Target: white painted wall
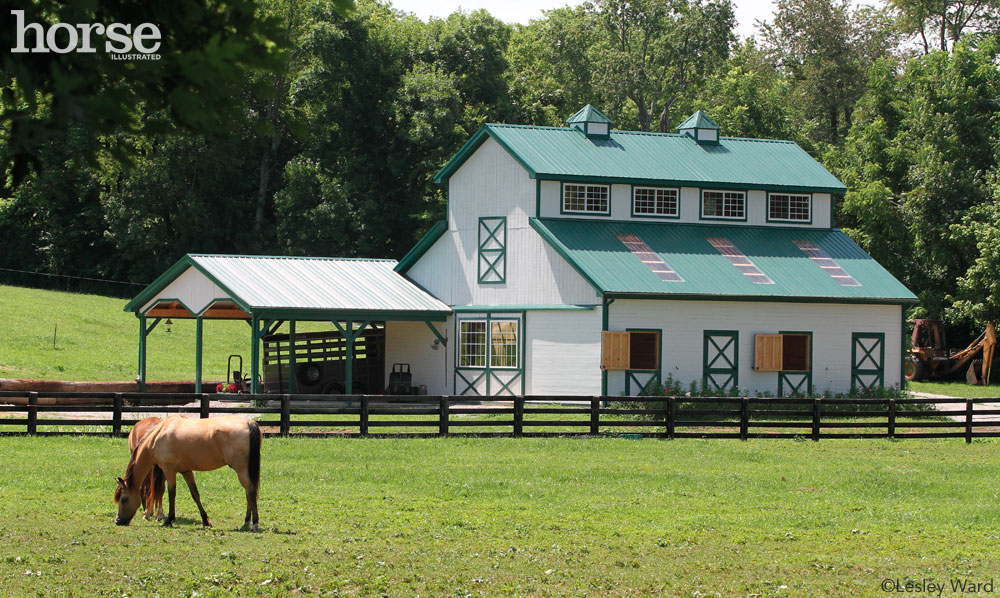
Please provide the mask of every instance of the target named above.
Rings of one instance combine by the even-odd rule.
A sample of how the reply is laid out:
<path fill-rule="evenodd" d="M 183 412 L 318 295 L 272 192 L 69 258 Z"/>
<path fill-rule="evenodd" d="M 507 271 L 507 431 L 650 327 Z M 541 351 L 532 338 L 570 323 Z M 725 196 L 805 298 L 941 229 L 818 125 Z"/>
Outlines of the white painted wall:
<path fill-rule="evenodd" d="M 599 395 L 601 391 L 601 373 L 600 369 L 602 310 L 598 307 L 588 311 L 528 311 L 525 325 L 526 335 L 527 393 L 535 395 L 564 395 L 568 394 Z"/>
<path fill-rule="evenodd" d="M 194 267 L 190 267 L 162 290 L 151 300 L 144 305 L 141 311 L 145 312 L 158 301 L 168 299 L 179 300 L 190 310 L 196 314 L 202 311 L 213 302 L 218 299 L 227 299 L 228 295 L 206 276 Z"/>
<path fill-rule="evenodd" d="M 850 385 L 852 332 L 885 332 L 885 386 L 899 385 L 902 335 L 901 306 L 705 301 L 616 300 L 610 307 L 609 330 L 625 330 L 631 328 L 662 328 L 662 361 L 664 378 L 669 374 L 685 385 L 702 379 L 703 355 L 703 334 L 705 330 L 739 330 L 739 386 L 753 392 L 777 392 L 778 373 L 753 371 L 754 335 L 758 333 L 775 333 L 781 331 L 813 331 L 813 391 L 848 392 Z M 624 389 L 624 376 L 619 372 L 609 373 L 609 394 L 620 394 Z"/>
<path fill-rule="evenodd" d="M 410 363 L 413 386 L 427 385 L 429 395 L 451 395 L 453 356 L 451 337 L 453 328 L 452 318 L 445 322 L 436 322 L 432 324 L 450 341 L 447 347 L 439 345 L 437 350 L 431 348 L 437 338 L 428 328 L 424 322 L 386 322 L 386 367 L 385 380 L 388 387 L 390 373 L 394 363 Z"/>
<path fill-rule="evenodd" d="M 407 273 L 409 278 L 448 305 L 494 305 L 553 304 L 592 305 L 599 303 L 596 291 L 531 228 L 528 219 L 535 214 L 536 183 L 520 165 L 495 141 L 488 139 L 452 176 L 449 183 L 448 229 Z M 506 280 L 505 284 L 478 284 L 479 217 L 505 216 L 507 229 Z"/>
<path fill-rule="evenodd" d="M 618 184 L 611 185 L 610 193 L 611 215 L 560 214 L 562 188 L 560 181 L 542 181 L 540 213 L 543 218 L 558 218 L 591 219 L 600 221 L 615 220 L 632 220 L 646 222 L 698 223 L 727 224 L 726 220 L 701 220 L 701 189 L 693 187 L 680 187 L 680 218 L 655 218 L 643 216 L 635 218 L 631 215 L 632 185 Z M 766 214 L 767 192 L 752 190 L 747 192 L 747 221 L 730 221 L 735 225 L 748 225 L 774 227 L 813 228 L 830 228 L 830 194 L 817 193 L 813 195 L 812 211 L 813 215 L 812 224 L 799 224 L 788 222 L 767 223 Z"/>

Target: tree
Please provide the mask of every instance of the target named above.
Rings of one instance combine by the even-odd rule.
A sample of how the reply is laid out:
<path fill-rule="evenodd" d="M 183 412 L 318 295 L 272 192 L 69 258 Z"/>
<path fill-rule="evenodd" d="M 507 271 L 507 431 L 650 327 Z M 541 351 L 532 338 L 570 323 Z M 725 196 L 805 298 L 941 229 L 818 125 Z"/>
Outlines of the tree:
<path fill-rule="evenodd" d="M 963 36 L 971 32 L 977 34 L 991 32 L 995 34 L 1000 32 L 1000 0 L 889 0 L 888 4 L 895 12 L 900 29 L 905 33 L 918 37 L 924 54 L 929 54 L 935 46 L 942 51 L 950 51 Z"/>

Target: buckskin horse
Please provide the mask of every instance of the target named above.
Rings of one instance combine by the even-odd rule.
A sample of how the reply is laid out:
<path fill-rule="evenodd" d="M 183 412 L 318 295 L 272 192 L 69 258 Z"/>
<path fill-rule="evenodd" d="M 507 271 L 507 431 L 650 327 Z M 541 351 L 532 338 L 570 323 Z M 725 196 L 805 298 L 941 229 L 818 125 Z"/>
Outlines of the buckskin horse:
<path fill-rule="evenodd" d="M 157 520 L 161 522 L 164 518 L 162 502 L 164 490 L 164 477 L 162 469 L 154 465 L 149 475 L 142 482 L 140 488 L 140 501 L 144 508 L 143 519 L 148 521 L 153 515 L 155 509 L 157 513 Z M 129 434 L 128 441 L 130 453 L 134 451 L 143 438 L 164 419 L 157 417 L 149 417 L 136 422 Z"/>
<path fill-rule="evenodd" d="M 114 501 L 118 504 L 117 525 L 128 525 L 141 503 L 139 488 L 155 465 L 163 470 L 167 486 L 169 501 L 169 511 L 163 525 L 171 526 L 175 517 L 176 474 L 181 473 L 199 510 L 203 525 L 210 526 L 207 514 L 202 505 L 192 472 L 214 470 L 227 465 L 236 471 L 240 482 L 246 490 L 247 506 L 244 528 L 252 526 L 253 531 L 259 532 L 257 502 L 259 484 L 261 433 L 257 422 L 238 416 L 228 416 L 204 419 L 191 419 L 176 415 L 167 418 L 144 437 L 131 455 L 124 478 L 118 478 Z"/>

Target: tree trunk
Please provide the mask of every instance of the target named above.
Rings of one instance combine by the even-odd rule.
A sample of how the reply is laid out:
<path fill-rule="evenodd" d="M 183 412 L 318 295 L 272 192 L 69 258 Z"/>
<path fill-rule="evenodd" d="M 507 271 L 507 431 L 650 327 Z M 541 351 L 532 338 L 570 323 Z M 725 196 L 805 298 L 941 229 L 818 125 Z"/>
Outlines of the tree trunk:
<path fill-rule="evenodd" d="M 254 232 L 257 237 L 256 243 L 259 243 L 259 236 L 263 228 L 264 212 L 266 204 L 270 175 L 272 157 L 277 151 L 281 141 L 278 129 L 278 125 L 280 104 L 284 96 L 285 90 L 285 75 L 276 77 L 275 86 L 275 96 L 269 107 L 267 117 L 272 126 L 272 133 L 269 141 L 265 143 L 261 157 L 258 189 L 254 222 Z"/>

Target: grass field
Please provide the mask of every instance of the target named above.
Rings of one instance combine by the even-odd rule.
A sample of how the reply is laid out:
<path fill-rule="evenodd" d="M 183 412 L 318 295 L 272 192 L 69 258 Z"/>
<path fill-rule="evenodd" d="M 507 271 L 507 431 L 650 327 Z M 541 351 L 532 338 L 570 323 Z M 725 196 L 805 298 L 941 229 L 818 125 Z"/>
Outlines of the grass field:
<path fill-rule="evenodd" d="M 907 383 L 907 389 L 913 391 L 965 398 L 993 398 L 1000 397 L 1000 387 L 996 383 L 1000 377 L 991 380 L 994 383 L 987 387 L 970 385 L 963 381 L 935 381 L 913 382 Z M 1000 370 L 996 374 L 1000 376 Z"/>
<path fill-rule="evenodd" d="M 123 473 L 127 454 L 124 441 L 95 438 L 6 438 L 0 438 L 4 469 L 0 485 L 0 595 L 131 596 L 757 596 L 883 596 L 882 580 L 988 581 L 1000 568 L 997 444 L 923 441 L 739 442 L 720 441 L 445 439 L 422 440 L 266 439 L 263 448 L 260 534 L 238 532 L 246 505 L 235 477 L 228 469 L 198 475 L 201 494 L 215 527 L 203 530 L 186 489 L 178 488 L 178 522 L 172 530 L 139 520 L 124 529 L 112 525 L 114 477 Z"/>
<path fill-rule="evenodd" d="M 0 377 L 86 381 L 133 380 L 137 373 L 138 345 L 138 320 L 133 314 L 122 311 L 126 302 L 121 299 L 0 285 L 0 304 L 5 308 L 0 322 Z M 195 321 L 176 319 L 169 333 L 163 321 L 148 337 L 148 380 L 193 380 L 195 376 Z M 226 376 L 226 359 L 231 354 L 241 354 L 248 362 L 250 353 L 250 328 L 245 322 L 213 320 L 205 323 L 203 367 L 205 380 L 223 380 Z M 313 330 L 316 325 L 305 323 L 298 328 L 304 332 Z"/>

